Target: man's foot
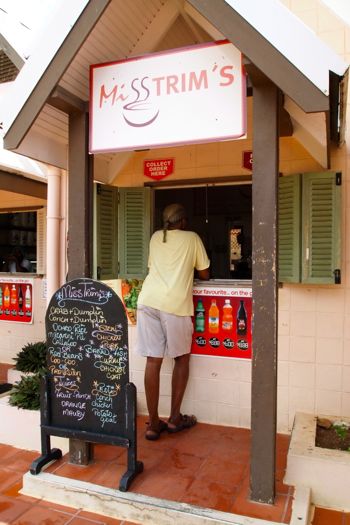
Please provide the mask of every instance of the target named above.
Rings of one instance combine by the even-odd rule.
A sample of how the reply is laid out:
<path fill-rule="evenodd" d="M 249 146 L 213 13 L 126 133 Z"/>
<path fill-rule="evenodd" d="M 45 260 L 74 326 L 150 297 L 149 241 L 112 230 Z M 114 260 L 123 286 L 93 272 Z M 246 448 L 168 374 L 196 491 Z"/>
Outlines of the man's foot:
<path fill-rule="evenodd" d="M 159 419 L 159 423 L 157 428 L 151 427 L 150 423 L 146 423 L 147 427 L 146 433 L 145 434 L 145 438 L 148 440 L 154 441 L 159 439 L 161 433 L 166 430 L 168 429 L 168 424 L 164 421 Z"/>
<path fill-rule="evenodd" d="M 197 419 L 196 416 L 192 415 L 184 415 L 180 414 L 180 416 L 178 420 L 174 423 L 169 420 L 168 423 L 168 429 L 167 429 L 169 433 L 175 433 L 192 427 L 197 423 Z"/>

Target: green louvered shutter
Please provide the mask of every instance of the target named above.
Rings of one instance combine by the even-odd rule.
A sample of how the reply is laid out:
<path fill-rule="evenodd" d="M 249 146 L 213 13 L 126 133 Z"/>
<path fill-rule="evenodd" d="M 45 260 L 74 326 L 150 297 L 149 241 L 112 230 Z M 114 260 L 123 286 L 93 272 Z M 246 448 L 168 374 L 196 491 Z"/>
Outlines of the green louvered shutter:
<path fill-rule="evenodd" d="M 95 207 L 94 236 L 95 240 L 94 245 L 94 277 L 100 280 L 114 279 L 118 277 L 118 217 L 118 188 L 100 184 L 95 184 L 95 190 L 94 201 Z"/>
<path fill-rule="evenodd" d="M 325 172 L 321 173 L 309 173 L 303 175 L 303 231 L 302 254 L 302 283 L 317 283 L 332 284 L 340 282 L 340 255 L 341 233 L 341 175 L 333 172 Z"/>
<path fill-rule="evenodd" d="M 149 249 L 150 231 L 150 204 L 151 188 L 120 188 L 119 211 L 118 217 L 119 223 L 119 254 L 120 272 L 119 277 L 128 279 L 133 278 L 144 279 L 147 273 L 148 253 Z"/>
<path fill-rule="evenodd" d="M 300 209 L 301 179 L 300 174 L 296 174 L 279 178 L 279 194 L 278 233 L 278 247 L 279 251 L 278 266 L 278 277 L 280 282 L 300 282 Z"/>

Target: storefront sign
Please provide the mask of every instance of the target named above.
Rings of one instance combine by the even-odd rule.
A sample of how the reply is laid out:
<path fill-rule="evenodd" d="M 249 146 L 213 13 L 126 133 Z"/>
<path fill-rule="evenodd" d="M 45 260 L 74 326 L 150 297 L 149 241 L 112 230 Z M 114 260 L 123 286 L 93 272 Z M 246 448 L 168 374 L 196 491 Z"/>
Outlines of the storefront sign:
<path fill-rule="evenodd" d="M 252 290 L 248 288 L 214 287 L 196 286 L 193 291 L 195 313 L 193 318 L 194 328 L 192 347 L 192 354 L 240 358 L 250 359 L 252 355 L 251 336 Z"/>
<path fill-rule="evenodd" d="M 90 153 L 127 150 L 232 139 L 244 136 L 246 132 L 246 101 L 245 78 L 242 66 L 241 53 L 228 41 L 223 41 L 153 54 L 112 63 L 93 65 L 90 71 L 91 94 L 90 99 Z"/>
<path fill-rule="evenodd" d="M 243 154 L 243 167 L 249 170 L 252 170 L 253 168 L 253 152 L 251 151 L 244 151 Z"/>
<path fill-rule="evenodd" d="M 5 277 L 0 279 L 0 321 L 5 321 L 27 323 L 33 323 L 33 279 Z"/>
<path fill-rule="evenodd" d="M 174 158 L 169 158 L 167 159 L 145 160 L 144 163 L 144 175 L 154 180 L 160 180 L 172 174 L 174 170 Z"/>

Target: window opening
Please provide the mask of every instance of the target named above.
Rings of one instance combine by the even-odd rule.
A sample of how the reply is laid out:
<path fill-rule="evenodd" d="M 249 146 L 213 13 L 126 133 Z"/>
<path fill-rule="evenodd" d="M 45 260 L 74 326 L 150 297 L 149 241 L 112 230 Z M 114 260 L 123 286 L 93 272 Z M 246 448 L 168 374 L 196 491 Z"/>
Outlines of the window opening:
<path fill-rule="evenodd" d="M 0 272 L 15 272 L 36 273 L 37 269 L 37 212 L 24 212 L 0 213 Z"/>

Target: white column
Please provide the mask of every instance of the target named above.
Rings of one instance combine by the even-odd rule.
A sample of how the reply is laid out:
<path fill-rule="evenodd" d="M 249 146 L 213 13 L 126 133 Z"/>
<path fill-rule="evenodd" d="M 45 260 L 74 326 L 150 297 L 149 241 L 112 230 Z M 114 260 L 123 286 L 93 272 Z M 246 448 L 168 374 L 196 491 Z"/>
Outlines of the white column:
<path fill-rule="evenodd" d="M 61 218 L 61 170 L 57 168 L 51 167 L 48 174 L 47 215 L 47 261 L 46 265 L 47 283 L 47 301 L 50 301 L 53 294 L 60 286 L 60 240 Z"/>

